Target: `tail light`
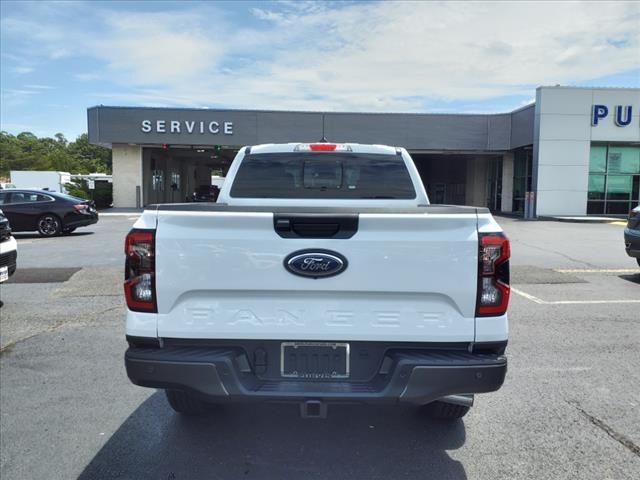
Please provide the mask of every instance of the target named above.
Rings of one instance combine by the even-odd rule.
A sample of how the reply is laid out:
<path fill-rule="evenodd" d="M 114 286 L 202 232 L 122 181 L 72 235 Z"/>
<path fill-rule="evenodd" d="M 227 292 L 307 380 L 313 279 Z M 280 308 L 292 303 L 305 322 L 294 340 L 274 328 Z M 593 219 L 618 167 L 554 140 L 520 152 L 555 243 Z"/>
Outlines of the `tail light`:
<path fill-rule="evenodd" d="M 157 312 L 155 285 L 155 230 L 146 230 L 132 229 L 125 239 L 125 277 L 124 288 L 127 305 L 130 310 L 144 312 Z"/>
<path fill-rule="evenodd" d="M 86 204 L 75 204 L 74 203 L 73 208 L 78 211 L 82 211 L 90 207 Z"/>
<path fill-rule="evenodd" d="M 479 233 L 478 279 L 478 288 L 476 308 L 476 316 L 498 316 L 506 313 L 508 305 L 510 293 L 509 265 L 510 249 L 509 241 L 503 233 Z"/>

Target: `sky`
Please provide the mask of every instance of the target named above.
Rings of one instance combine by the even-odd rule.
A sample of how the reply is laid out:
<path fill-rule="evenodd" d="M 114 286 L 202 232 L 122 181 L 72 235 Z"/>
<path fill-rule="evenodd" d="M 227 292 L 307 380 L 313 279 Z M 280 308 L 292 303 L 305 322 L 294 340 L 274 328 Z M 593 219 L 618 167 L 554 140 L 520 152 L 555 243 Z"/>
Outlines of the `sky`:
<path fill-rule="evenodd" d="M 475 113 L 508 112 L 533 102 L 537 85 L 640 87 L 640 2 L 347 2 L 278 1 L 274 2 L 116 2 L 16 2 L 0 1 L 0 129 L 14 134 L 28 130 L 40 136 L 62 132 L 69 140 L 86 131 L 86 108 L 99 105 L 331 111 Z"/>

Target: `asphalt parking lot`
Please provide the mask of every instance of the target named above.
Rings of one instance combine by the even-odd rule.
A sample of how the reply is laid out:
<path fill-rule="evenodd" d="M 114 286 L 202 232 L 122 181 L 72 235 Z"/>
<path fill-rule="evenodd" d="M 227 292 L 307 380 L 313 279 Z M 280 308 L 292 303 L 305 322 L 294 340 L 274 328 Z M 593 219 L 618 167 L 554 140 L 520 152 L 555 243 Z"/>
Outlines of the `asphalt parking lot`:
<path fill-rule="evenodd" d="M 512 242 L 512 282 L 514 287 L 510 311 L 509 373 L 501 391 L 476 398 L 476 405 L 463 421 L 447 424 L 428 420 L 409 408 L 331 406 L 327 420 L 301 420 L 295 405 L 277 404 L 224 406 L 201 418 L 182 418 L 171 411 L 162 393 L 130 385 L 124 370 L 124 307 L 121 291 L 123 238 L 136 216 L 103 216 L 98 224 L 64 237 L 46 239 L 19 233 L 19 272 L 0 291 L 5 306 L 0 310 L 0 475 L 3 479 L 181 479 L 295 478 L 564 479 L 636 479 L 640 470 L 640 268 L 623 252 L 622 225 L 536 222 L 499 218 Z"/>

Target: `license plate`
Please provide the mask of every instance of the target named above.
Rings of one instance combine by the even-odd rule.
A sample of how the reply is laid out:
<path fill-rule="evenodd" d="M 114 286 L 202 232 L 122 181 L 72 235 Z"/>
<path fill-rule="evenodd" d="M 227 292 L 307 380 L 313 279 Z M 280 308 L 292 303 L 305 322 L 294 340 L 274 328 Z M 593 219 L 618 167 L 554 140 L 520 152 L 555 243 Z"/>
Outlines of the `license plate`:
<path fill-rule="evenodd" d="M 319 342 L 282 342 L 281 347 L 281 376 L 288 378 L 313 379 L 339 379 L 348 378 L 350 374 L 349 367 L 349 343 Z"/>
<path fill-rule="evenodd" d="M 6 266 L 2 267 L 0 267 L 0 282 L 2 282 L 6 281 L 9 277 L 8 271 L 8 267 Z"/>

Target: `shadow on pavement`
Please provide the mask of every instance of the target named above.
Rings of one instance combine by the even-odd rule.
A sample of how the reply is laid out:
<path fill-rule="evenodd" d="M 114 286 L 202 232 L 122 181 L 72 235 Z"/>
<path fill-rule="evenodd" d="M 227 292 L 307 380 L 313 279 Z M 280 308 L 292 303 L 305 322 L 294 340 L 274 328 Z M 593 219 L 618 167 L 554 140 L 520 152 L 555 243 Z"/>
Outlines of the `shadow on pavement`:
<path fill-rule="evenodd" d="M 46 239 L 64 237 L 78 237 L 92 235 L 95 233 L 92 231 L 73 231 L 75 232 L 61 234 L 57 236 L 53 237 L 44 237 L 37 233 L 12 232 L 12 235 L 17 239 Z"/>
<path fill-rule="evenodd" d="M 327 420 L 300 419 L 297 404 L 250 404 L 217 406 L 207 415 L 199 417 L 186 417 L 173 413 L 161 392 L 157 392 L 142 404 L 121 426 L 87 466 L 79 478 L 83 480 L 107 478 L 180 480 L 184 479 L 287 478 L 292 480 L 302 478 L 396 479 L 400 478 L 467 479 L 462 464 L 450 458 L 446 451 L 459 448 L 465 441 L 465 429 L 462 421 L 446 424 L 427 419 L 413 409 L 397 407 L 330 405 Z"/>
<path fill-rule="evenodd" d="M 640 284 L 640 273 L 636 274 L 622 275 L 619 275 L 619 278 L 635 283 Z"/>
<path fill-rule="evenodd" d="M 81 267 L 64 267 L 62 268 L 18 268 L 13 276 L 8 279 L 7 283 L 15 284 L 18 283 L 60 283 L 65 282 L 71 278 L 71 276 L 81 270 Z"/>

